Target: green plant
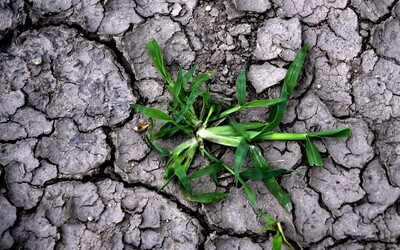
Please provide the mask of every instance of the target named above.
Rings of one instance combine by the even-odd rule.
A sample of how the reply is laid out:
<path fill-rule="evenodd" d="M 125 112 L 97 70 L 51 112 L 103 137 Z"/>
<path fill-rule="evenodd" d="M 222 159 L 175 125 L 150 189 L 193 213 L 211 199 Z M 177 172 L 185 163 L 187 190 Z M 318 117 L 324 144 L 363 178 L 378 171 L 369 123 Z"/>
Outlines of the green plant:
<path fill-rule="evenodd" d="M 212 192 L 208 193 L 193 193 L 191 186 L 191 180 L 209 175 L 214 182 L 218 184 L 218 177 L 223 171 L 233 175 L 236 185 L 240 183 L 258 215 L 262 216 L 269 226 L 264 229 L 268 231 L 276 231 L 273 242 L 274 249 L 279 249 L 283 241 L 291 250 L 292 247 L 284 236 L 282 226 L 258 208 L 255 195 L 246 182 L 250 180 L 261 180 L 278 201 L 289 213 L 292 209 L 292 203 L 290 197 L 274 177 L 291 172 L 284 169 L 271 169 L 256 143 L 264 141 L 283 140 L 300 140 L 305 141 L 308 161 L 311 166 L 322 166 L 323 162 L 319 152 L 313 142 L 313 138 L 331 138 L 350 137 L 350 128 L 343 128 L 319 132 L 303 133 L 282 133 L 274 131 L 283 119 L 288 101 L 297 83 L 306 56 L 308 45 L 304 46 L 298 53 L 295 59 L 291 64 L 285 77 L 279 98 L 246 102 L 246 78 L 245 69 L 242 69 L 236 80 L 236 89 L 237 105 L 231 108 L 211 96 L 209 87 L 201 88 L 202 84 L 211 78 L 214 72 L 210 71 L 194 76 L 196 65 L 184 73 L 181 65 L 174 82 L 165 67 L 162 52 L 158 44 L 154 39 L 147 42 L 147 48 L 156 68 L 167 83 L 166 87 L 172 94 L 173 104 L 167 105 L 170 115 L 160 110 L 136 104 L 130 105 L 136 110 L 149 117 L 150 127 L 146 141 L 151 148 L 162 156 L 168 157 L 165 170 L 164 177 L 167 181 L 160 189 L 161 191 L 173 178 L 177 179 L 183 195 L 188 199 L 195 202 L 208 203 L 220 200 L 228 196 L 227 193 Z M 268 119 L 264 122 L 253 122 L 239 123 L 231 116 L 236 112 L 247 109 L 264 107 L 272 106 Z M 205 141 L 236 148 L 234 166 L 230 167 L 210 153 L 204 146 Z M 156 140 L 170 138 L 179 132 L 185 134 L 190 138 L 169 151 L 157 145 Z M 211 164 L 188 175 L 188 171 L 195 156 L 198 151 L 209 160 Z M 247 154 L 251 154 L 252 166 L 242 171 L 242 169 Z M 166 121 L 155 134 L 153 119 Z"/>

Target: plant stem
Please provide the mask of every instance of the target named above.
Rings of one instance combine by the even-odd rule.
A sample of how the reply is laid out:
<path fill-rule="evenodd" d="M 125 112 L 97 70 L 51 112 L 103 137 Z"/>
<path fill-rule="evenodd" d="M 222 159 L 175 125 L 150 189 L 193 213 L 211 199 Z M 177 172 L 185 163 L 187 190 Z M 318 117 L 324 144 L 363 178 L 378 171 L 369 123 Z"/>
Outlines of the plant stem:
<path fill-rule="evenodd" d="M 222 131 L 221 130 L 221 134 L 217 133 L 215 128 L 208 129 L 202 126 L 197 132 L 197 136 L 206 140 L 222 145 L 233 147 L 237 147 L 242 139 L 242 136 L 237 135 L 237 136 L 230 135 L 226 135 L 226 132 Z M 307 140 L 307 133 L 277 133 L 273 132 L 271 133 L 267 133 L 259 135 L 255 141 L 277 141 L 286 140 L 284 141 L 291 140 Z M 259 132 L 252 131 L 247 131 L 252 139 Z"/>
<path fill-rule="evenodd" d="M 216 134 L 209 131 L 204 127 L 202 127 L 196 132 L 197 136 L 204 139 L 218 144 L 232 147 L 236 147 L 239 145 L 240 141 L 242 138 L 238 136 L 229 136 L 229 137 L 221 135 Z"/>
<path fill-rule="evenodd" d="M 285 141 L 289 140 L 306 140 L 307 138 L 307 134 L 305 133 L 279 133 L 273 132 L 275 133 L 268 133 L 259 135 L 256 141 L 263 141 L 274 140 L 278 141 L 285 140 Z M 251 131 L 250 134 L 251 135 L 252 135 Z"/>

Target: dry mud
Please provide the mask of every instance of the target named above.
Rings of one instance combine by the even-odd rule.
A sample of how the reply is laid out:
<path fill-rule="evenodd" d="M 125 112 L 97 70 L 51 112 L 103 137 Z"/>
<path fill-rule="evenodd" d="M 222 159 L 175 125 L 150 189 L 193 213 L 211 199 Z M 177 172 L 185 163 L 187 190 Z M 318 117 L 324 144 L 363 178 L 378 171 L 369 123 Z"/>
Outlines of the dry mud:
<path fill-rule="evenodd" d="M 187 66 L 199 64 L 199 71 L 215 69 L 215 75 L 209 83 L 213 94 L 229 103 L 234 100 L 234 78 L 247 62 L 249 83 L 249 99 L 276 97 L 288 65 L 304 42 L 311 46 L 302 77 L 291 101 L 281 130 L 293 132 L 316 131 L 350 125 L 354 134 L 349 139 L 321 141 L 317 145 L 324 154 L 324 168 L 309 168 L 305 160 L 304 144 L 295 142 L 261 143 L 267 159 L 274 167 L 298 169 L 298 173 L 278 178 L 294 202 L 294 211 L 287 214 L 268 191 L 258 182 L 251 183 L 261 207 L 284 224 L 289 238 L 300 243 L 306 249 L 400 249 L 400 2 L 392 0 L 315 0 L 303 1 L 263 0 L 222 0 L 218 1 L 146 0 L 0 0 L 0 249 L 271 249 L 271 235 L 263 233 L 263 224 L 253 211 L 242 189 L 236 189 L 229 178 L 218 188 L 208 179 L 201 180 L 197 188 L 217 189 L 230 192 L 229 198 L 210 205 L 193 204 L 182 198 L 175 183 L 162 192 L 155 192 L 164 182 L 162 178 L 164 159 L 151 152 L 140 134 L 133 129 L 143 117 L 129 108 L 129 103 L 138 103 L 161 108 L 170 98 L 145 49 L 146 41 L 155 37 L 164 51 L 169 70 L 175 71 L 179 64 Z M 265 120 L 268 110 L 244 113 L 241 119 Z M 223 160 L 232 161 L 234 152 L 229 149 L 218 153 Z M 200 166 L 206 163 L 200 158 L 195 161 Z M 166 145 L 175 146 L 177 141 L 167 141 Z"/>

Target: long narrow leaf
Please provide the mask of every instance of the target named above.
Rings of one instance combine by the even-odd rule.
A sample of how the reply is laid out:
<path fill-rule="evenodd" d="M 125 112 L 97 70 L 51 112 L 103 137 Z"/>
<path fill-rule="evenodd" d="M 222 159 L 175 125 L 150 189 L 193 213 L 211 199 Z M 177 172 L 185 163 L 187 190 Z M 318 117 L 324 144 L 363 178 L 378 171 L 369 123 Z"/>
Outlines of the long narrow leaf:
<path fill-rule="evenodd" d="M 171 137 L 180 130 L 179 127 L 175 126 L 172 122 L 167 122 L 169 123 L 166 123 L 159 129 L 157 133 L 153 135 L 153 138 L 156 139 L 167 139 Z"/>
<path fill-rule="evenodd" d="M 190 146 L 184 153 L 186 157 L 183 166 L 185 173 L 187 172 L 191 164 L 198 147 L 199 144 L 196 140 L 194 144 L 193 142 Z"/>
<path fill-rule="evenodd" d="M 303 65 L 306 57 L 308 48 L 309 47 L 306 43 L 300 50 L 297 54 L 294 60 L 289 67 L 289 68 L 284 79 L 284 85 L 286 86 L 288 94 L 288 98 L 291 95 L 297 83 Z"/>
<path fill-rule="evenodd" d="M 238 178 L 239 182 L 241 183 L 244 189 L 246 194 L 248 197 L 251 204 L 256 211 L 257 214 L 258 212 L 258 208 L 255 195 L 254 194 L 254 193 L 248 185 L 239 177 Z"/>
<path fill-rule="evenodd" d="M 188 82 L 193 75 L 197 68 L 197 65 L 194 66 L 187 71 L 183 77 L 183 86 Z"/>
<path fill-rule="evenodd" d="M 293 204 L 289 195 L 288 194 L 281 186 L 275 178 L 268 178 L 263 180 L 263 183 L 287 212 L 291 212 L 293 208 Z"/>
<path fill-rule="evenodd" d="M 330 130 L 318 132 L 312 132 L 307 134 L 308 137 L 311 138 L 316 138 L 314 137 L 323 138 L 336 138 L 349 137 L 351 136 L 351 132 L 350 128 L 346 127 L 345 127 L 343 128 L 342 128 Z"/>
<path fill-rule="evenodd" d="M 229 116 L 228 116 L 232 126 L 236 131 L 237 133 L 248 141 L 250 141 L 250 136 L 246 131 L 242 125 L 237 122 L 232 118 Z"/>
<path fill-rule="evenodd" d="M 180 182 L 185 189 L 188 193 L 192 193 L 192 191 L 189 180 L 186 173 L 183 168 L 180 164 L 176 162 L 174 166 L 174 172 L 175 174 L 178 178 Z"/>
<path fill-rule="evenodd" d="M 307 138 L 306 143 L 306 152 L 309 164 L 312 166 L 321 166 L 323 165 L 323 161 L 319 152 L 317 148 L 311 140 L 310 138 Z"/>
<path fill-rule="evenodd" d="M 180 97 L 183 87 L 183 79 L 182 70 L 182 66 L 180 65 L 178 72 L 177 78 L 174 86 L 173 89 L 172 93 L 173 97 L 173 105 L 175 109 L 181 102 Z"/>
<path fill-rule="evenodd" d="M 227 116 L 236 112 L 251 108 L 256 108 L 269 106 L 278 104 L 285 101 L 287 99 L 281 98 L 276 98 L 278 99 L 262 100 L 257 100 L 246 103 L 242 106 L 237 106 L 224 111 L 219 115 L 217 119 L 221 119 Z"/>
<path fill-rule="evenodd" d="M 255 100 L 244 104 L 242 108 L 242 110 L 248 108 L 256 108 L 269 106 L 285 101 L 285 99 L 283 98 L 276 98 L 278 99 L 260 100 Z"/>
<path fill-rule="evenodd" d="M 231 108 L 222 112 L 218 117 L 217 119 L 221 119 L 233 113 L 240 111 L 242 108 L 241 106 L 238 106 Z"/>
<path fill-rule="evenodd" d="M 217 174 L 221 172 L 225 169 L 221 163 L 219 162 L 215 162 L 197 171 L 190 176 L 189 175 L 189 179 L 194 179 L 202 177 L 206 175 Z"/>
<path fill-rule="evenodd" d="M 207 71 L 207 72 L 200 74 L 193 78 L 191 88 L 191 90 L 199 88 L 201 84 L 202 84 L 206 81 L 210 79 L 213 73 L 213 71 Z"/>
<path fill-rule="evenodd" d="M 259 149 L 255 146 L 252 146 L 250 147 L 252 159 L 253 163 L 256 168 L 266 170 L 270 170 L 270 169 L 267 162 Z"/>
<path fill-rule="evenodd" d="M 189 139 L 180 144 L 170 151 L 172 155 L 180 155 L 184 150 L 188 148 L 192 145 L 197 144 L 197 142 L 196 138 L 193 138 Z"/>
<path fill-rule="evenodd" d="M 152 39 L 147 42 L 146 46 L 151 58 L 152 59 L 155 66 L 158 71 L 164 78 L 168 83 L 171 88 L 174 86 L 173 82 L 166 69 L 164 65 L 163 55 L 160 47 L 155 39 Z"/>
<path fill-rule="evenodd" d="M 173 121 L 173 119 L 168 115 L 162 111 L 154 108 L 148 107 L 143 106 L 138 104 L 131 104 L 131 107 L 135 109 L 145 115 L 151 118 L 156 119 L 170 121 L 174 122 Z"/>
<path fill-rule="evenodd" d="M 201 89 L 197 88 L 198 89 L 193 89 L 189 96 L 188 101 L 187 99 L 186 104 L 184 108 L 177 114 L 175 122 L 178 123 L 183 119 L 185 115 L 189 110 L 195 102 L 198 96 L 202 94 L 203 92 Z"/>
<path fill-rule="evenodd" d="M 202 97 L 203 101 L 202 99 L 202 108 L 200 114 L 200 118 L 199 118 L 202 122 L 205 116 L 206 112 L 207 109 L 205 108 L 207 107 L 209 103 L 208 103 L 210 99 L 210 89 L 207 87 L 205 91 L 203 92 Z"/>
<path fill-rule="evenodd" d="M 241 71 L 236 80 L 236 94 L 239 106 L 243 106 L 245 102 L 246 90 L 246 79 L 245 66 Z"/>
<path fill-rule="evenodd" d="M 161 192 L 171 181 L 175 176 L 174 174 L 173 176 L 169 177 L 167 181 L 157 190 L 157 193 Z"/>
<path fill-rule="evenodd" d="M 267 178 L 263 180 L 264 184 L 268 189 L 285 209 L 286 211 L 291 212 L 293 205 L 291 200 L 289 196 L 286 191 L 282 188 L 275 178 Z M 270 169 L 267 163 L 267 162 L 261 152 L 257 147 L 253 146 L 250 147 L 252 158 L 252 160 L 255 167 L 261 169 L 265 170 L 269 170 Z"/>
<path fill-rule="evenodd" d="M 240 173 L 240 177 L 244 180 L 262 180 L 277 176 L 283 174 L 290 173 L 291 171 L 285 169 L 267 170 L 255 168 L 250 168 L 245 170 Z"/>
<path fill-rule="evenodd" d="M 248 197 L 251 204 L 258 214 L 258 209 L 257 205 L 256 198 L 253 191 L 251 189 L 240 176 L 237 176 L 237 180 L 241 183 L 244 189 L 246 194 Z M 232 169 L 222 162 L 215 157 L 206 150 L 204 148 L 200 150 L 204 155 L 212 161 L 215 162 L 220 162 L 225 168 L 228 172 L 234 175 L 234 171 Z"/>
<path fill-rule="evenodd" d="M 229 194 L 225 193 L 213 192 L 208 193 L 194 194 L 184 193 L 184 196 L 188 198 L 190 201 L 197 202 L 205 204 L 215 202 L 225 198 L 229 196 Z"/>
<path fill-rule="evenodd" d="M 280 233 L 279 232 L 275 234 L 273 238 L 272 246 L 272 250 L 281 250 L 282 248 L 282 237 Z"/>
<path fill-rule="evenodd" d="M 285 100 L 277 104 L 272 108 L 269 116 L 267 120 L 267 124 L 264 129 L 259 134 L 274 130 L 281 122 L 283 118 L 285 113 L 288 100 L 294 89 L 298 80 L 307 53 L 308 45 L 305 45 L 297 54 L 294 61 L 290 65 L 285 77 L 283 86 L 282 86 L 280 98 L 286 99 Z"/>
<path fill-rule="evenodd" d="M 277 222 L 271 217 L 267 215 L 264 211 L 260 211 L 260 214 L 266 223 L 271 226 L 275 226 Z"/>
<path fill-rule="evenodd" d="M 278 231 L 280 234 L 283 240 L 283 242 L 286 246 L 288 249 L 289 250 L 295 250 L 295 249 L 291 244 L 286 238 L 281 224 L 280 222 L 277 223 Z"/>
<path fill-rule="evenodd" d="M 245 160 L 247 154 L 249 150 L 249 145 L 246 141 L 245 139 L 242 139 L 239 144 L 236 150 L 235 157 L 234 166 L 234 170 L 235 182 L 237 183 L 239 175 L 239 172 Z"/>
<path fill-rule="evenodd" d="M 182 157 L 181 157 L 177 160 L 172 157 L 170 157 L 165 167 L 164 175 L 163 177 L 164 179 L 168 179 L 174 176 L 174 166 L 175 162 L 179 162 L 180 163 L 182 162 L 184 158 Z"/>
<path fill-rule="evenodd" d="M 222 126 L 213 127 L 209 127 L 206 129 L 214 134 L 215 134 L 223 136 L 237 136 L 239 135 L 232 125 L 224 125 Z M 248 131 L 252 130 L 256 130 L 261 128 L 266 124 L 259 122 L 249 122 L 247 123 L 240 123 L 244 130 Z"/>
<path fill-rule="evenodd" d="M 166 156 L 170 156 L 170 152 L 167 150 L 163 148 L 158 145 L 152 140 L 148 137 L 146 135 L 145 140 L 152 150 L 159 154 L 160 155 L 166 157 Z"/>

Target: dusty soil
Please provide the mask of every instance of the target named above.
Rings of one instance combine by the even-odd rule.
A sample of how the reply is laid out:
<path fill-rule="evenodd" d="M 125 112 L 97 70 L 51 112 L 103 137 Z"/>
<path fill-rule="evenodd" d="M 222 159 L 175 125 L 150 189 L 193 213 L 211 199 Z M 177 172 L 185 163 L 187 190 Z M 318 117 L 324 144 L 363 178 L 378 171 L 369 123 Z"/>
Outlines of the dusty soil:
<path fill-rule="evenodd" d="M 228 191 L 231 197 L 210 205 L 194 204 L 183 199 L 174 183 L 160 193 L 155 192 L 165 182 L 162 178 L 164 159 L 151 152 L 140 134 L 133 129 L 143 117 L 128 108 L 132 102 L 161 108 L 170 97 L 144 49 L 146 41 L 155 37 L 164 50 L 169 69 L 174 72 L 180 64 L 187 66 L 199 64 L 199 72 L 215 68 L 215 74 L 210 84 L 213 95 L 232 103 L 234 99 L 234 79 L 242 67 L 247 63 L 249 83 L 248 99 L 276 97 L 288 65 L 304 42 L 312 46 L 302 76 L 280 130 L 300 132 L 324 130 L 348 125 L 354 133 L 350 139 L 321 141 L 317 145 L 324 154 L 325 165 L 321 169 L 306 166 L 304 144 L 295 142 L 261 143 L 264 152 L 273 167 L 298 169 L 299 174 L 286 175 L 278 179 L 294 201 L 293 213 L 287 214 L 262 184 L 255 182 L 250 184 L 257 194 L 259 204 L 271 215 L 284 223 L 288 237 L 308 249 L 400 249 L 400 5 L 399 1 L 323 0 L 295 1 L 269 0 L 222 0 L 218 1 L 176 0 L 68 0 L 0 0 L 0 249 L 270 249 L 271 235 L 263 233 L 263 224 L 252 209 L 242 189 L 237 189 L 228 178 L 217 188 L 209 179 L 200 180 L 197 189 Z M 262 120 L 266 117 L 268 109 L 245 113 L 240 119 Z M 222 159 L 232 163 L 234 152 L 229 149 L 218 153 Z M 204 160 L 200 158 L 195 160 L 198 166 L 205 165 Z M 165 145 L 174 146 L 177 141 L 167 141 Z"/>

